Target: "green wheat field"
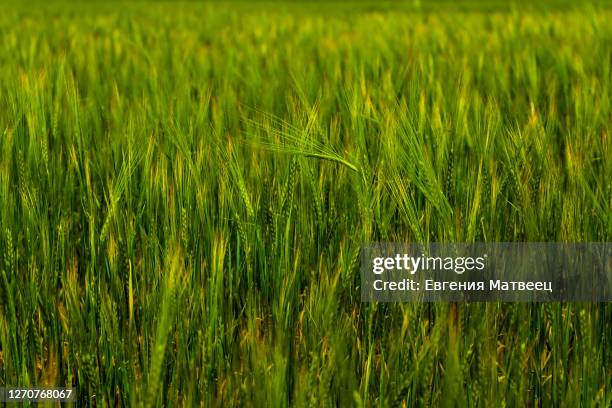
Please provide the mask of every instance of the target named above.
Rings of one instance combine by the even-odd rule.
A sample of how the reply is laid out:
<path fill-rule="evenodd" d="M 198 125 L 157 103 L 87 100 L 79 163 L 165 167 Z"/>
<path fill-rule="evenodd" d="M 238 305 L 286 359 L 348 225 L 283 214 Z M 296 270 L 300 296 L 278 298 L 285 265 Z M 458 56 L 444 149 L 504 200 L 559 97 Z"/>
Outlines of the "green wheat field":
<path fill-rule="evenodd" d="M 329 407 L 445 406 L 452 407 L 609 407 L 612 403 L 612 306 L 608 303 L 431 303 L 362 303 L 360 296 L 360 245 L 365 242 L 610 242 L 612 235 L 612 9 L 608 4 L 459 2 L 351 3 L 141 3 L 3 3 L 0 15 L 0 387 L 75 387 L 75 406 Z"/>

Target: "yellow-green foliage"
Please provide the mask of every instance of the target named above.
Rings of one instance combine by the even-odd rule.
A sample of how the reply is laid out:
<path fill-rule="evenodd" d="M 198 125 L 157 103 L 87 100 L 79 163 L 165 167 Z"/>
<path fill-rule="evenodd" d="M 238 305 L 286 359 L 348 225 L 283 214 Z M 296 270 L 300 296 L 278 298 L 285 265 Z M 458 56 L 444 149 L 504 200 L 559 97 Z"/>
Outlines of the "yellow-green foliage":
<path fill-rule="evenodd" d="M 0 16 L 0 386 L 76 386 L 78 405 L 263 406 L 610 406 L 612 396 L 611 309 L 608 304 L 364 304 L 359 300 L 359 244 L 372 241 L 609 241 L 612 234 L 611 92 L 612 88 L 612 12 L 600 5 L 531 9 L 525 4 L 497 9 L 487 1 L 466 8 L 409 2 L 407 6 L 246 4 L 123 3 L 3 7 Z"/>

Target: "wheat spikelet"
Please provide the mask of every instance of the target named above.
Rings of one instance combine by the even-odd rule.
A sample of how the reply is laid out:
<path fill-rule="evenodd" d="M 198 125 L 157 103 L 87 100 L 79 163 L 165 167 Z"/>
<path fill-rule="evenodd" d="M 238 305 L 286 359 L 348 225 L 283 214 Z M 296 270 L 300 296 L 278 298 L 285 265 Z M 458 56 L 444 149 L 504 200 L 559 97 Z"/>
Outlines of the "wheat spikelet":
<path fill-rule="evenodd" d="M 5 229 L 6 243 L 5 266 L 8 272 L 13 272 L 15 267 L 15 259 L 13 243 L 11 231 L 7 228 Z"/>
<path fill-rule="evenodd" d="M 189 249 L 189 230 L 188 232 L 189 225 L 188 220 L 187 211 L 185 207 L 181 207 L 181 221 L 180 232 L 181 240 L 182 244 L 186 251 L 190 250 Z"/>
<path fill-rule="evenodd" d="M 294 192 L 297 181 L 297 177 L 299 170 L 299 165 L 298 161 L 296 157 L 294 157 L 291 162 L 290 167 L 288 179 L 287 181 L 285 197 L 282 210 L 283 217 L 286 219 L 288 217 L 293 205 Z"/>

